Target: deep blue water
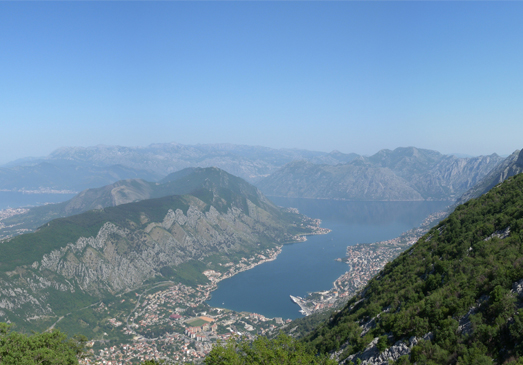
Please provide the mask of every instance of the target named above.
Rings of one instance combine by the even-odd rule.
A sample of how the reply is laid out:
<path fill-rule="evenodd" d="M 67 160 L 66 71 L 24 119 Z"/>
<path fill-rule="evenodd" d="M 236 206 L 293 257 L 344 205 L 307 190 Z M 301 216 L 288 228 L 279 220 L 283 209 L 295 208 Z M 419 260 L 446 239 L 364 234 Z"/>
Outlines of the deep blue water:
<path fill-rule="evenodd" d="M 8 208 L 29 207 L 42 205 L 48 203 L 57 203 L 65 201 L 70 199 L 77 194 L 30 194 L 18 192 L 8 192 L 0 191 L 0 210 Z"/>
<path fill-rule="evenodd" d="M 346 247 L 359 243 L 368 243 L 390 239 L 398 236 L 405 231 L 417 226 L 429 215 L 447 206 L 449 202 L 357 202 L 305 199 L 271 198 L 272 201 L 281 206 L 298 208 L 301 213 L 313 218 L 322 218 L 322 227 L 330 228 L 332 232 L 326 235 L 310 236 L 306 242 L 285 245 L 277 259 L 236 275 L 219 283 L 218 288 L 212 293 L 212 297 L 208 302 L 211 306 L 222 307 L 235 310 L 259 313 L 269 317 L 297 318 L 302 316 L 299 312 L 299 307 L 290 301 L 289 295 L 304 296 L 309 292 L 331 289 L 334 280 L 348 270 L 348 265 L 334 260 L 345 255 Z"/>

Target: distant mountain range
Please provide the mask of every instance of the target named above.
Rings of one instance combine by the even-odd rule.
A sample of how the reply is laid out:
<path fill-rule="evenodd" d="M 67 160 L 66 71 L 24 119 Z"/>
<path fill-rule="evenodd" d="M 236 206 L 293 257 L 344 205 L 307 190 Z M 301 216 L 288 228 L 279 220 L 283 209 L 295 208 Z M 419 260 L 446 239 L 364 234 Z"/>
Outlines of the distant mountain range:
<path fill-rule="evenodd" d="M 226 144 L 188 145 L 170 143 L 166 144 L 154 144 L 144 147 L 101 146 L 87 147 L 67 147 L 56 150 L 46 157 L 40 158 L 26 158 L 13 161 L 0 168 L 0 189 L 15 190 L 65 190 L 80 191 L 85 189 L 99 187 L 125 179 L 138 178 L 150 181 L 156 181 L 171 173 L 190 167 L 217 167 L 253 183 L 270 174 L 287 163 L 296 160 L 304 159 L 333 164 L 344 163 L 357 156 L 356 154 L 346 154 L 336 151 L 330 153 L 292 149 L 273 149 L 265 147 Z"/>
<path fill-rule="evenodd" d="M 103 146 L 83 147 L 67 147 L 56 150 L 46 157 L 35 159 L 21 159 L 8 164 L 3 168 L 12 168 L 20 166 L 34 167 L 44 162 L 56 166 L 86 166 L 104 168 L 115 165 L 120 165 L 139 171 L 145 171 L 158 177 L 163 177 L 171 173 L 190 167 L 217 167 L 249 181 L 254 181 L 275 171 L 280 167 L 289 162 L 298 159 L 312 159 L 328 155 L 327 159 L 332 163 L 339 163 L 344 161 L 347 157 L 343 154 L 335 152 L 331 153 L 292 149 L 275 149 L 264 147 L 226 144 L 186 145 L 173 143 L 155 144 L 143 147 Z M 153 180 L 150 175 L 138 175 L 121 178 L 137 177 L 148 180 Z M 0 179 L 0 189 L 3 187 Z"/>
<path fill-rule="evenodd" d="M 241 179 L 216 168 L 188 170 L 170 177 L 162 184 L 150 183 L 140 180 L 128 180 L 99 189 L 88 190 L 68 202 L 56 206 L 53 214 L 67 214 L 65 218 L 53 219 L 32 233 L 20 235 L 2 242 L 2 253 L 0 260 L 0 322 L 12 321 L 22 328 L 38 328 L 38 323 L 44 326 L 49 317 L 63 315 L 74 309 L 85 306 L 123 291 L 133 289 L 149 280 L 198 280 L 202 271 L 208 269 L 221 270 L 220 262 L 238 261 L 243 257 L 286 242 L 292 242 L 296 234 L 309 232 L 307 217 L 281 210 L 264 197 L 258 189 Z M 74 216 L 69 214 L 93 208 L 97 208 Z M 185 195 L 171 195 L 175 192 Z"/>
<path fill-rule="evenodd" d="M 463 158 L 428 150 L 411 147 L 383 150 L 370 157 L 361 156 L 354 153 L 347 154 L 336 151 L 328 153 L 323 152 L 225 144 L 201 145 L 170 144 L 155 144 L 145 147 L 99 146 L 91 147 L 70 147 L 59 149 L 42 159 L 25 159 L 13 162 L 0 169 L 0 189 L 15 190 L 43 190 L 47 189 L 76 191 L 100 187 L 126 179 L 142 179 L 148 181 L 157 181 L 169 174 L 189 168 L 214 166 L 256 184 L 268 195 L 290 197 L 357 200 L 456 200 L 465 192 L 472 188 L 504 159 L 497 155 Z"/>
<path fill-rule="evenodd" d="M 504 159 L 496 154 L 471 158 L 459 158 L 434 151 L 409 147 L 392 150 L 382 150 L 370 157 L 355 157 L 347 163 L 338 165 L 316 164 L 309 161 L 295 161 L 286 165 L 274 173 L 258 182 L 257 186 L 266 194 L 270 196 L 357 200 L 454 200 L 477 183 Z"/>
<path fill-rule="evenodd" d="M 47 162 L 39 162 L 32 165 L 24 165 L 5 167 L 0 167 L 0 189 L 20 191 L 57 190 L 62 190 L 79 191 L 90 188 L 99 187 L 112 183 L 119 180 L 135 178 L 142 178 L 147 180 L 154 181 L 163 176 L 153 172 L 145 170 L 141 170 L 126 166 L 120 165 L 99 166 L 83 164 L 82 165 L 64 164 L 59 164 Z"/>

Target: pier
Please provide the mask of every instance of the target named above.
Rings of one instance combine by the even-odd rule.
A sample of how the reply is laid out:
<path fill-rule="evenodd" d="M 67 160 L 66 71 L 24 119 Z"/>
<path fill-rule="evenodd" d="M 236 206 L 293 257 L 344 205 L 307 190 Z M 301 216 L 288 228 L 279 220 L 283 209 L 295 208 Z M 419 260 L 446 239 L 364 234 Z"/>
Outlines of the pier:
<path fill-rule="evenodd" d="M 302 298 L 301 297 L 297 297 L 290 295 L 290 299 L 301 308 L 299 312 L 306 316 L 310 315 L 312 312 L 306 305 L 306 301 Z"/>

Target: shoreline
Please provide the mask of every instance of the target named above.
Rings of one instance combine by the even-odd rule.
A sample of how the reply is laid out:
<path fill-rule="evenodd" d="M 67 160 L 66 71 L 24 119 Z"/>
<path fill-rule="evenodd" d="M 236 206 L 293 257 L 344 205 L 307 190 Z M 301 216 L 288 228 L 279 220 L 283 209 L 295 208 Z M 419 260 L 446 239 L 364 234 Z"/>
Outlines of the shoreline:
<path fill-rule="evenodd" d="M 304 234 L 299 234 L 294 236 L 292 241 L 282 244 L 276 246 L 273 250 L 276 250 L 268 257 L 256 262 L 252 263 L 247 266 L 240 267 L 239 270 L 234 272 L 229 275 L 225 273 L 219 276 L 213 275 L 213 270 L 208 270 L 203 272 L 204 275 L 207 276 L 213 286 L 213 287 L 209 292 L 204 302 L 208 301 L 212 297 L 211 292 L 218 288 L 218 283 L 224 280 L 232 277 L 240 273 L 251 269 L 255 267 L 264 263 L 269 262 L 276 260 L 279 255 L 282 251 L 284 245 L 289 244 L 293 244 L 307 241 L 307 236 L 316 235 L 327 234 L 331 232 L 331 229 L 319 227 L 319 223 L 320 225 L 322 220 L 316 219 L 314 221 L 318 224 L 312 232 Z M 255 255 L 260 255 L 259 253 Z M 242 259 L 240 263 L 244 260 Z"/>
<path fill-rule="evenodd" d="M 331 232 L 331 229 L 320 227 L 321 219 L 312 219 L 313 225 L 307 226 L 312 230 L 310 232 L 293 236 L 293 240 L 279 245 L 274 248 L 275 252 L 271 253 L 269 257 L 253 263 L 247 266 L 242 267 L 237 271 L 228 275 L 225 273 L 217 277 L 214 273 L 214 269 L 202 272 L 211 282 L 212 286 L 206 294 L 205 298 L 202 303 L 209 301 L 212 297 L 212 292 L 218 289 L 218 283 L 235 275 L 253 268 L 264 263 L 276 260 L 281 253 L 284 245 L 289 244 L 293 244 L 307 241 L 307 236 L 327 234 Z M 303 314 L 307 312 L 300 306 L 299 313 Z M 209 306 L 213 308 L 232 310 L 227 308 Z M 297 211 L 297 208 L 285 208 L 288 209 L 293 209 Z M 240 263 L 244 260 L 242 259 Z"/>
<path fill-rule="evenodd" d="M 387 263 L 393 260 L 405 250 L 417 242 L 417 240 L 427 233 L 432 226 L 446 217 L 448 213 L 446 210 L 433 213 L 426 218 L 419 227 L 406 231 L 399 236 L 389 240 L 370 243 L 361 243 L 351 246 L 347 246 L 345 258 L 338 258 L 334 260 L 344 262 L 349 266 L 348 270 L 334 281 L 332 287 L 328 290 L 309 293 L 302 301 L 299 305 L 302 310 L 304 306 L 311 314 L 334 308 L 342 304 L 353 296 L 363 287 L 367 284 L 370 279 L 380 272 Z"/>

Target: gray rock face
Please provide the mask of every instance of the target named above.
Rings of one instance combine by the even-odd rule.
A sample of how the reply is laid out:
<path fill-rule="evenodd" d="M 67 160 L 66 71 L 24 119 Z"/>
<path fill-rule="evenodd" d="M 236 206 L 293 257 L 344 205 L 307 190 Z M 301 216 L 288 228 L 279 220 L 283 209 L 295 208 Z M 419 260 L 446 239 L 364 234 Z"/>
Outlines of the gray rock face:
<path fill-rule="evenodd" d="M 513 283 L 512 288 L 512 292 L 515 293 L 519 300 L 522 300 L 523 298 L 523 279 Z"/>
<path fill-rule="evenodd" d="M 523 150 L 517 150 L 504 160 L 501 162 L 485 176 L 481 179 L 461 196 L 456 203 L 456 205 L 462 204 L 473 198 L 476 198 L 484 194 L 498 184 L 513 176 L 523 172 Z"/>
<path fill-rule="evenodd" d="M 347 163 L 334 166 L 325 164 L 319 165 L 306 161 L 291 162 L 257 184 L 265 194 L 273 196 L 353 200 L 412 200 L 455 200 L 464 192 L 472 187 L 503 159 L 496 155 L 465 158 L 443 155 L 434 151 L 411 148 L 399 148 L 393 151 L 383 150 L 368 158 L 361 157 L 352 159 Z"/>
<path fill-rule="evenodd" d="M 500 239 L 504 239 L 510 235 L 510 226 L 508 227 L 504 228 L 506 229 L 496 231 L 488 237 L 483 240 L 486 241 L 487 241 L 495 237 Z"/>
<path fill-rule="evenodd" d="M 275 196 L 310 198 L 361 200 L 423 200 L 422 196 L 408 185 L 406 181 L 389 170 L 384 168 L 370 166 L 365 164 L 361 166 L 352 164 L 332 166 L 328 165 L 317 165 L 304 161 L 291 163 L 262 181 L 258 185 L 265 194 Z"/>
<path fill-rule="evenodd" d="M 193 196 L 179 197 L 188 207 L 185 213 L 180 209 L 169 209 L 163 218 L 157 222 L 150 221 L 142 214 L 143 228 L 133 230 L 131 222 L 125 227 L 107 221 L 99 230 L 95 236 L 78 238 L 75 242 L 70 242 L 63 247 L 48 252 L 39 260 L 6 273 L 8 278 L 0 277 L 0 321 L 5 320 L 7 315 L 23 310 L 25 318 L 53 314 L 53 307 L 49 303 L 50 288 L 59 292 L 72 294 L 79 291 L 94 297 L 102 298 L 106 293 L 113 294 L 139 286 L 146 280 L 159 275 L 162 268 L 167 266 L 173 267 L 193 259 L 197 260 L 211 254 L 237 251 L 255 247 L 260 240 L 269 240 L 276 242 L 292 238 L 286 232 L 287 227 L 274 216 L 249 200 L 245 211 L 233 205 L 224 212 L 220 212 L 213 206 L 209 206 L 201 200 Z"/>
<path fill-rule="evenodd" d="M 413 337 L 407 341 L 398 341 L 393 345 L 381 352 L 377 349 L 378 338 L 374 338 L 369 344 L 366 349 L 359 353 L 350 356 L 340 361 L 340 364 L 346 364 L 355 363 L 359 360 L 361 361 L 361 365 L 388 365 L 393 361 L 395 361 L 402 356 L 410 354 L 413 347 L 422 339 Z M 432 334 L 430 333 L 421 338 L 424 340 L 429 340 L 432 338 Z M 331 356 L 334 358 L 338 358 L 341 353 L 341 351 Z"/>

